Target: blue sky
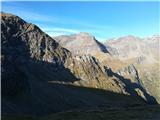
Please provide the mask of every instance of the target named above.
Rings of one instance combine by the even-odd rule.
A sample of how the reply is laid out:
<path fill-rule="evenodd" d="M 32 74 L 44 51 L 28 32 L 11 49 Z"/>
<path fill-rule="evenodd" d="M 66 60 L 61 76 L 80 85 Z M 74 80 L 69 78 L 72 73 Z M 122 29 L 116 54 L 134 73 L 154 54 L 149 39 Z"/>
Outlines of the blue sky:
<path fill-rule="evenodd" d="M 93 35 L 100 40 L 105 40 L 109 38 L 114 38 L 129 35 L 133 35 L 137 36 L 142 37 L 150 36 L 159 33 L 158 28 L 159 30 L 159 3 L 157 2 L 97 2 L 63 2 L 55 2 L 51 1 L 45 2 L 35 2 L 29 1 L 27 2 L 2 2 L 2 11 L 11 13 L 15 14 L 19 16 L 28 22 L 34 23 L 47 33 L 52 36 L 67 34 L 73 34 L 81 32 L 87 32 Z"/>

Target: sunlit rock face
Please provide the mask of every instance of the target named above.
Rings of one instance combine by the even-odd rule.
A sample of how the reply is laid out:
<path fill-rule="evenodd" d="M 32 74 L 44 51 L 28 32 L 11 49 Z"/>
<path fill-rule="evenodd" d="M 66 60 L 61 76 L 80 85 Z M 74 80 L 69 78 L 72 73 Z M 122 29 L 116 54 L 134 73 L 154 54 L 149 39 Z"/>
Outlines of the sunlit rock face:
<path fill-rule="evenodd" d="M 99 52 L 106 53 L 106 54 L 109 53 L 107 49 L 103 44 L 96 40 L 96 38 L 88 33 L 82 32 L 81 33 L 72 35 L 64 35 L 56 37 L 53 38 L 58 42 L 64 47 L 71 51 L 72 53 L 76 55 L 76 54 L 80 55 L 89 54 L 94 55 Z"/>
<path fill-rule="evenodd" d="M 66 35 L 55 37 L 55 40 L 68 49 L 74 53 L 74 54 L 79 55 L 89 54 L 93 56 L 99 60 L 101 64 L 106 65 L 112 69 L 117 73 L 122 76 L 128 79 L 134 83 L 140 84 L 145 89 L 146 89 L 147 93 L 153 95 L 157 100 L 159 103 L 159 84 L 155 84 L 160 82 L 159 72 L 158 68 L 160 63 L 159 56 L 159 39 L 160 39 L 159 35 L 156 35 L 151 37 L 145 38 L 141 38 L 133 36 L 129 36 L 121 37 L 117 39 L 107 40 L 104 44 L 100 43 L 100 47 L 96 42 L 95 38 L 91 35 L 87 33 L 80 33 L 75 35 L 65 36 Z M 106 52 L 99 48 L 105 48 Z M 152 72 L 156 70 L 158 72 Z M 151 81 L 153 82 L 148 82 Z M 140 91 L 139 94 L 141 93 Z"/>
<path fill-rule="evenodd" d="M 140 38 L 132 36 L 121 37 L 121 38 L 111 40 L 107 40 L 105 44 L 109 46 L 115 50 L 115 52 L 112 52 L 113 55 L 118 58 L 122 60 L 126 60 L 135 58 L 144 57 L 149 58 L 148 62 L 152 63 L 153 62 L 157 62 L 155 61 L 159 60 L 159 43 L 160 37 L 157 35 L 155 35 L 155 36 L 147 38 Z"/>
<path fill-rule="evenodd" d="M 113 56 L 114 57 L 124 62 L 125 64 L 118 69 L 117 72 L 123 76 L 124 76 L 131 79 L 132 80 L 137 81 L 139 78 L 140 83 L 147 91 L 147 92 L 155 97 L 158 103 L 160 103 L 160 78 L 159 72 L 160 73 L 159 69 L 160 63 L 160 48 L 159 50 L 160 42 L 160 36 L 158 35 L 154 35 L 154 36 L 146 38 L 140 38 L 132 36 L 129 36 L 120 38 L 113 40 L 108 41 L 107 40 L 106 45 L 112 47 L 110 48 L 115 50 L 110 52 Z M 131 68 L 133 68 L 133 65 L 137 72 L 137 74 L 133 74 L 136 72 L 130 72 Z M 138 74 L 138 78 L 137 76 Z"/>

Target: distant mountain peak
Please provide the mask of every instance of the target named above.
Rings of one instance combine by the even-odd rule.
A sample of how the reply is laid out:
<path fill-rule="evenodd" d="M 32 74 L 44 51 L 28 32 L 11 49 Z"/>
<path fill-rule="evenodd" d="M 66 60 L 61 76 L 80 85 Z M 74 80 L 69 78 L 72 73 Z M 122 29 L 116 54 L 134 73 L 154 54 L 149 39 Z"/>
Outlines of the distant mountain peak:
<path fill-rule="evenodd" d="M 88 36 L 93 36 L 89 33 L 85 32 L 81 32 L 76 35 Z"/>
<path fill-rule="evenodd" d="M 94 55 L 98 53 L 96 52 L 109 53 L 107 49 L 103 44 L 96 40 L 96 38 L 92 35 L 86 32 L 80 32 L 80 33 L 72 35 L 65 36 L 61 36 L 55 37 L 53 38 L 58 42 L 64 47 L 70 50 L 72 53 L 77 54 L 90 54 Z"/>
<path fill-rule="evenodd" d="M 84 40 L 84 43 L 86 41 L 91 42 L 96 41 L 96 38 L 92 35 L 89 33 L 85 32 L 81 32 L 77 34 L 74 35 L 78 38 L 76 39 L 80 39 Z"/>

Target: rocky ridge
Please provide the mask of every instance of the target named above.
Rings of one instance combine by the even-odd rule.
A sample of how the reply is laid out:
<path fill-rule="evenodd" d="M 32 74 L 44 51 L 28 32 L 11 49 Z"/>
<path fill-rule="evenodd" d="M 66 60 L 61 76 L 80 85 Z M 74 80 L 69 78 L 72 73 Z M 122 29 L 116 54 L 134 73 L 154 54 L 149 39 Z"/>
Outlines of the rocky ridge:
<path fill-rule="evenodd" d="M 85 50 L 85 46 L 81 46 L 81 40 L 84 43 L 88 44 L 87 40 L 88 41 L 90 41 L 89 44 L 93 42 L 93 39 L 89 39 L 91 38 L 95 38 L 91 36 L 91 35 L 86 38 L 86 42 L 82 40 L 83 38 L 82 36 L 78 34 L 73 37 L 69 36 L 57 37 L 55 38 L 59 43 L 73 52 L 77 50 L 78 49 L 82 50 L 81 52 L 81 54 L 90 54 L 96 58 L 100 61 L 101 65 L 107 66 L 113 70 L 116 73 L 128 79 L 134 83 L 141 85 L 145 89 L 147 90 L 148 94 L 150 94 L 154 96 L 157 100 L 159 103 L 159 86 L 154 83 L 159 83 L 160 79 L 159 78 L 159 74 L 158 70 L 159 66 L 159 36 L 157 35 L 154 36 L 149 38 L 141 38 L 133 36 L 128 36 L 110 40 L 103 44 L 107 47 L 106 48 L 108 54 L 104 53 L 96 48 L 98 52 L 95 52 L 96 50 L 93 50 L 88 53 L 84 51 L 83 50 Z M 70 47 L 74 45 L 74 49 Z M 92 49 L 92 46 L 90 46 L 90 49 Z M 156 72 L 153 71 L 155 68 Z M 152 81 L 151 83 L 147 81 Z M 78 36 L 78 38 L 75 37 Z"/>

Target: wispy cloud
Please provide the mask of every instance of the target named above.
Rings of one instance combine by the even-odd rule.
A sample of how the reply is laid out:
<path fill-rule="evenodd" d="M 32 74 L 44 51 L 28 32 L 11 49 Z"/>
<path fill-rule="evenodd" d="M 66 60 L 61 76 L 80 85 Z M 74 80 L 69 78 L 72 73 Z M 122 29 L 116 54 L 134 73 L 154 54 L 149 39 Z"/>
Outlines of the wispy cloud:
<path fill-rule="evenodd" d="M 51 36 L 57 36 L 67 34 L 75 34 L 81 32 L 75 29 L 61 28 L 54 28 L 56 27 L 50 28 L 44 28 L 42 27 L 40 28 Z"/>
<path fill-rule="evenodd" d="M 70 34 L 75 34 L 81 32 L 87 32 L 94 35 L 99 39 L 103 39 L 106 35 L 114 32 L 115 28 L 116 27 L 106 25 L 102 25 L 104 26 L 94 23 L 91 22 L 93 21 L 83 21 L 82 19 L 70 18 L 70 17 L 54 15 L 54 13 L 52 16 L 45 14 L 41 14 L 36 11 L 34 11 L 31 9 L 24 9 L 23 6 L 19 5 L 15 4 L 17 3 L 8 2 L 8 4 L 4 6 L 2 5 L 2 11 L 12 13 L 17 15 L 24 19 L 37 25 L 45 32 L 51 36 L 56 36 Z M 122 31 L 122 28 L 121 30 L 117 29 L 116 30 L 118 31 Z M 103 33 L 103 37 L 102 35 Z"/>
<path fill-rule="evenodd" d="M 52 37 L 63 35 L 64 35 L 64 33 L 58 32 L 48 32 L 47 34 Z"/>
<path fill-rule="evenodd" d="M 8 5 L 4 7 L 2 3 L 2 11 L 6 12 L 10 12 L 15 14 L 19 16 L 28 21 L 35 22 L 48 23 L 52 24 L 53 23 L 61 24 L 62 25 L 67 25 L 65 24 L 70 25 L 75 26 L 75 25 L 80 27 L 84 29 L 92 29 L 97 30 L 101 29 L 102 30 L 108 28 L 110 28 L 110 26 L 100 26 L 93 23 L 90 22 L 92 21 L 84 21 L 80 20 L 67 17 L 67 18 L 65 17 L 53 15 L 53 16 L 44 15 L 37 13 L 34 11 L 23 9 L 24 8 L 18 5 L 17 7 L 16 4 L 13 3 Z"/>
<path fill-rule="evenodd" d="M 26 20 L 31 21 L 47 22 L 52 22 L 60 20 L 59 19 L 55 17 L 51 17 L 46 15 L 44 15 L 34 12 L 32 12 L 28 10 L 27 11 L 22 8 L 23 7 L 15 6 L 3 6 L 3 3 L 2 5 L 2 11 L 6 12 L 10 12 L 19 16 Z"/>
<path fill-rule="evenodd" d="M 78 33 L 79 31 L 74 29 L 62 28 L 42 28 L 44 31 L 49 32 L 61 32 L 74 33 Z"/>

